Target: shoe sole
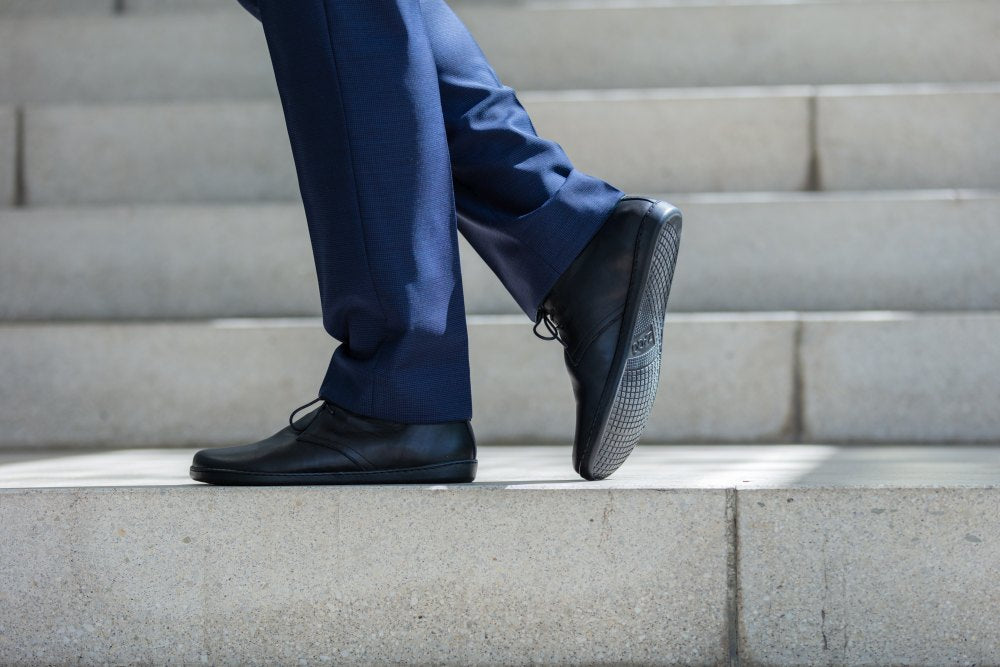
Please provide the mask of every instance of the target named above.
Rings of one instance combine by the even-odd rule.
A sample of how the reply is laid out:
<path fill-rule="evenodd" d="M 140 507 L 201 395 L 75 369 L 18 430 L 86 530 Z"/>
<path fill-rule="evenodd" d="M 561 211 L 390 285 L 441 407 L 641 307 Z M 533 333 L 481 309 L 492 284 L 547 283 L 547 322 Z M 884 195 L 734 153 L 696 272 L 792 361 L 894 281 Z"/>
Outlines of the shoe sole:
<path fill-rule="evenodd" d="M 640 225 L 630 284 L 616 350 L 602 401 L 600 414 L 591 447 L 581 459 L 578 473 L 585 478 L 595 480 L 606 478 L 620 467 L 635 448 L 646 425 L 655 399 L 659 382 L 662 353 L 662 336 L 668 299 L 679 247 L 682 224 L 681 211 L 665 202 L 653 202 Z"/>
<path fill-rule="evenodd" d="M 265 485 L 336 485 L 381 484 L 421 484 L 466 483 L 474 481 L 477 470 L 477 460 L 468 460 L 408 468 L 338 473 L 259 473 L 236 470 L 191 466 L 190 475 L 193 480 L 219 485 L 259 486 Z"/>

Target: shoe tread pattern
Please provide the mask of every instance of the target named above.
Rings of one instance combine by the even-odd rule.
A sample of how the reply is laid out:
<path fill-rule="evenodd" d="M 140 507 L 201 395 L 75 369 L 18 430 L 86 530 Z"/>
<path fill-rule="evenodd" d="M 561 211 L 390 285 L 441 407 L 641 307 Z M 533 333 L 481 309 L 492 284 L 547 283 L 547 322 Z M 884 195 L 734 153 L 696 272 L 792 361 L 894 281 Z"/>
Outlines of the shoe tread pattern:
<path fill-rule="evenodd" d="M 679 235 L 675 226 L 668 221 L 664 225 L 657 238 L 647 283 L 642 294 L 638 316 L 630 338 L 630 354 L 635 351 L 631 347 L 636 336 L 652 330 L 656 339 L 656 344 L 629 357 L 615 395 L 607 424 L 591 458 L 590 472 L 595 479 L 601 479 L 610 475 L 621 466 L 634 449 L 648 421 L 658 388 L 662 355 L 662 334 L 667 304 L 679 247 Z"/>

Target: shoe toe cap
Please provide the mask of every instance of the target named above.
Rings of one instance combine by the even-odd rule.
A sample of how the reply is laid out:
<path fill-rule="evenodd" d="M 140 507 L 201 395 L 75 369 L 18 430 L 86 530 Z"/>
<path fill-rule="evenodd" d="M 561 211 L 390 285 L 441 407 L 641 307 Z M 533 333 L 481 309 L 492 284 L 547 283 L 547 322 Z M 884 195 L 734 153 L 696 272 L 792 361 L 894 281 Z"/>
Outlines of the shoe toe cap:
<path fill-rule="evenodd" d="M 235 449 L 231 447 L 213 448 L 200 450 L 195 453 L 192 460 L 192 467 L 201 468 L 233 468 L 235 464 L 233 453 L 228 450 Z"/>

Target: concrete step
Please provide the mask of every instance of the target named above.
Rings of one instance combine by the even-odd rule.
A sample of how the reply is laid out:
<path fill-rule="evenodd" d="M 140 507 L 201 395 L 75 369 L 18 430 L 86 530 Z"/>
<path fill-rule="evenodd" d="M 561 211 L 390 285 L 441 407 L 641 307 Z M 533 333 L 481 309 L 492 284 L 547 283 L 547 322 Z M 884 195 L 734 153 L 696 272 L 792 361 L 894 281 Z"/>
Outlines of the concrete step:
<path fill-rule="evenodd" d="M 0 376 L 0 446 L 139 446 L 217 444 L 260 438 L 279 429 L 292 408 L 315 396 L 334 346 L 317 319 L 290 320 L 221 320 L 204 322 L 16 324 L 0 324 Z M 667 333 L 669 344 L 661 392 L 649 437 L 672 439 L 771 439 L 783 437 L 791 421 L 795 322 L 790 316 L 747 317 L 676 316 Z M 523 316 L 471 316 L 469 324 L 476 432 L 481 441 L 572 440 L 574 400 L 558 343 L 539 341 L 532 333 L 531 320 Z M 45 418 L 53 405 L 60 405 L 60 419 Z"/>
<path fill-rule="evenodd" d="M 474 3 L 456 7 L 504 81 L 519 89 L 549 89 L 857 83 L 960 82 L 1000 80 L 1000 41 L 996 37 L 1000 6 L 995 0 L 955 0 L 943 2 L 884 0 L 879 2 L 705 3 L 697 6 L 666 4 Z M 161 101 L 274 96 L 273 74 L 260 24 L 243 11 L 130 15 L 10 20 L 0 23 L 0 62 L 15 63 L 9 74 L 0 78 L 0 102 L 61 102 Z M 225 6 L 240 9 L 236 0 L 229 0 Z"/>
<path fill-rule="evenodd" d="M 913 191 L 865 193 L 760 193 L 749 195 L 702 194 L 671 197 L 685 213 L 684 249 L 670 303 L 674 311 L 863 310 L 1000 310 L 1000 192 Z M 0 320 L 318 316 L 318 292 L 302 205 L 273 203 L 256 205 L 104 207 L 0 209 Z M 461 247 L 467 312 L 475 314 L 518 314 L 520 310 L 492 272 L 462 238 Z"/>
<path fill-rule="evenodd" d="M 759 313 L 744 315 L 672 315 L 667 322 L 662 382 L 646 438 L 677 442 L 704 441 L 922 441 L 975 442 L 1000 440 L 1000 314 L 845 313 L 805 316 Z M 333 346 L 316 319 L 133 323 L 0 324 L 0 346 L 8 352 L 0 358 L 0 447 L 210 445 L 255 440 L 279 429 L 291 408 L 315 396 Z M 571 441 L 574 404 L 559 345 L 535 339 L 529 320 L 523 316 L 472 316 L 469 321 L 475 429 L 482 442 Z"/>
<path fill-rule="evenodd" d="M 0 18 L 35 16 L 57 16 L 100 15 L 107 16 L 113 13 L 115 6 L 115 0 L 0 0 Z M 167 3 L 160 3 L 165 8 Z M 207 6 L 207 2 L 202 4 Z"/>
<path fill-rule="evenodd" d="M 0 628 L 0 660 L 5 664 L 323 664 L 552 664 L 987 665 L 1000 663 L 1000 633 L 994 619 L 997 565 L 1000 561 L 1000 449 L 936 447 L 844 448 L 809 445 L 745 447 L 641 447 L 612 479 L 592 484 L 572 479 L 568 448 L 482 448 L 479 483 L 453 486 L 223 488 L 192 484 L 185 474 L 192 451 L 127 451 L 47 458 L 22 454 L 0 462 Z"/>
<path fill-rule="evenodd" d="M 974 86 L 795 87 L 556 92 L 524 94 L 522 98 L 541 134 L 561 143 L 579 167 L 635 192 L 672 192 L 828 189 L 993 188 L 1000 186 L 1000 83 Z M 280 107 L 270 102 L 223 103 L 98 106 L 43 106 L 26 108 L 24 123 L 24 200 L 31 204 L 105 204 L 155 202 L 221 202 L 296 198 L 297 184 Z"/>

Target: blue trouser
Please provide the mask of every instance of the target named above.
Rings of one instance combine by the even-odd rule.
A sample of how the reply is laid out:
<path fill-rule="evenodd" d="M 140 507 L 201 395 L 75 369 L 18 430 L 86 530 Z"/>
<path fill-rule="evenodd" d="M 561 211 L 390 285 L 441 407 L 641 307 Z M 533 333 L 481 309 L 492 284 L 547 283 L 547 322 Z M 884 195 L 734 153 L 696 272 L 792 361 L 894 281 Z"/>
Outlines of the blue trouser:
<path fill-rule="evenodd" d="M 318 395 L 359 413 L 400 422 L 434 422 L 471 419 L 468 343 L 456 232 L 460 230 L 531 318 L 554 282 L 601 225 L 623 193 L 611 185 L 576 170 L 558 144 L 539 138 L 512 88 L 503 86 L 468 31 L 442 0 L 239 0 L 263 25 L 288 130 L 317 270 L 324 327 L 340 344 L 334 352 Z"/>

